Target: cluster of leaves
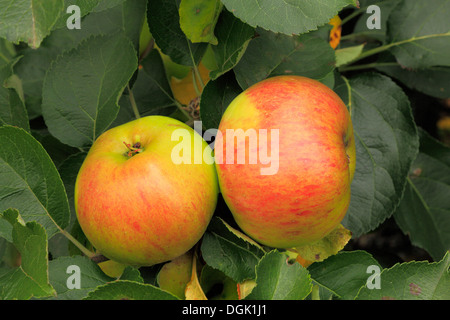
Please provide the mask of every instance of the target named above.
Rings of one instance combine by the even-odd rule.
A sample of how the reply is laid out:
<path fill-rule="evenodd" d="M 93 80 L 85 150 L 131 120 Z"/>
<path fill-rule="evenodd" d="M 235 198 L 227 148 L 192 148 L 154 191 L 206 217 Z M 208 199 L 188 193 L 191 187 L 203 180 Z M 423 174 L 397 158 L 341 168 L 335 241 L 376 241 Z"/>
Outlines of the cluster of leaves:
<path fill-rule="evenodd" d="M 437 98 L 449 98 L 450 2 L 443 0 L 421 1 L 362 1 L 342 0 L 331 1 L 229 0 L 178 1 L 158 0 L 54 0 L 0 1 L 0 177 L 0 298 L 7 299 L 50 298 L 63 299 L 199 299 L 203 298 L 288 299 L 325 298 L 356 299 L 448 299 L 450 282 L 449 268 L 450 228 L 450 150 L 417 126 L 405 88 Z M 188 122 L 195 120 L 172 91 L 168 59 L 172 65 L 190 70 L 200 95 L 200 116 L 204 129 L 217 128 L 224 111 L 233 98 L 251 85 L 268 77 L 286 74 L 301 75 L 319 80 L 337 92 L 349 108 L 355 130 L 357 162 L 349 210 L 342 224 L 356 237 L 371 232 L 392 216 L 413 243 L 427 250 L 436 262 L 415 261 L 382 269 L 380 290 L 367 288 L 367 266 L 381 266 L 369 253 L 362 251 L 340 252 L 305 268 L 284 251 L 260 247 L 216 216 L 195 251 L 169 263 L 138 269 L 129 267 L 117 278 L 110 277 L 81 249 L 88 245 L 77 223 L 73 205 L 73 190 L 77 172 L 92 142 L 107 129 L 141 116 L 153 114 L 167 115 Z M 344 12 L 343 26 L 356 22 L 335 51 L 329 44 L 330 18 Z M 381 10 L 381 29 L 368 29 L 366 7 L 375 3 Z M 71 14 L 65 11 L 73 3 L 81 9 L 81 29 L 70 29 L 65 25 Z M 81 272 L 81 288 L 69 288 L 67 270 L 75 264 Z M 198 79 L 202 62 L 209 70 L 207 82 Z M 152 33 L 149 45 L 140 42 L 143 30 Z M 218 205 L 217 215 L 230 216 L 225 205 Z M 171 285 L 182 276 L 183 290 Z M 214 293 L 215 284 L 221 284 L 223 290 Z"/>

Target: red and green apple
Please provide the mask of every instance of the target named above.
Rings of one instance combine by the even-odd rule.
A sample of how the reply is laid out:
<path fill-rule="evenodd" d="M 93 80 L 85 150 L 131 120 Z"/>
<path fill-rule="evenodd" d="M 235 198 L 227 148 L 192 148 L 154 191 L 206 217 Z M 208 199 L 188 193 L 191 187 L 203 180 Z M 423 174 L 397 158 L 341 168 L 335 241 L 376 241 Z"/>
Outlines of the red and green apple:
<path fill-rule="evenodd" d="M 301 76 L 275 76 L 262 81 L 250 87 L 235 98 L 223 114 L 215 144 L 215 159 L 221 193 L 239 227 L 253 239 L 265 245 L 278 248 L 290 248 L 312 243 L 323 238 L 339 225 L 346 213 L 350 202 L 351 184 L 355 169 L 355 143 L 351 118 L 347 107 L 335 92 L 318 81 Z M 243 151 L 246 161 L 238 161 Z M 238 136 L 237 132 L 244 133 L 244 138 Z M 258 144 L 251 144 L 257 138 Z"/>
<path fill-rule="evenodd" d="M 147 266 L 168 261 L 185 253 L 197 243 L 204 233 L 215 209 L 218 193 L 218 183 L 213 161 L 203 161 L 197 164 L 193 160 L 196 152 L 202 152 L 201 157 L 207 157 L 211 150 L 207 143 L 190 127 L 172 118 L 160 116 L 147 116 L 108 130 L 98 137 L 90 149 L 78 173 L 75 188 L 75 207 L 79 223 L 87 238 L 96 249 L 108 258 L 123 264 L 137 266 Z M 192 151 L 185 162 L 173 161 L 173 150 Z M 177 131 L 183 133 L 174 135 Z"/>

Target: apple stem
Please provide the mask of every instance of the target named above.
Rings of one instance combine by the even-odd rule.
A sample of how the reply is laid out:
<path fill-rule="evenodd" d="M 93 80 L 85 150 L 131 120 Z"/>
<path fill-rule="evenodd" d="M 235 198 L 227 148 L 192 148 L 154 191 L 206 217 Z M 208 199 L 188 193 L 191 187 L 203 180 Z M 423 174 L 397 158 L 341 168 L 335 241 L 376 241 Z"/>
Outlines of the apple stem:
<path fill-rule="evenodd" d="M 131 157 L 143 151 L 143 150 L 141 147 L 141 146 L 140 142 L 135 143 L 132 147 L 131 144 L 125 142 L 125 141 L 123 142 L 128 149 L 129 151 L 125 154 L 129 157 Z"/>
<path fill-rule="evenodd" d="M 69 233 L 65 230 L 60 229 L 61 233 L 70 241 L 86 256 L 91 260 L 97 264 L 108 260 L 110 259 L 106 257 L 101 254 L 98 254 L 89 250 L 77 240 Z"/>
<path fill-rule="evenodd" d="M 200 84 L 201 89 L 203 89 L 205 85 L 202 78 L 197 65 L 194 65 L 194 71 L 197 78 Z"/>
<path fill-rule="evenodd" d="M 102 262 L 104 262 L 110 260 L 110 259 L 106 257 L 101 254 L 97 254 L 92 257 L 91 258 L 92 261 L 98 264 Z"/>
<path fill-rule="evenodd" d="M 92 252 L 84 246 L 69 233 L 65 230 L 60 229 L 61 233 L 69 240 L 85 255 L 90 259 L 94 258 L 97 255 L 93 252 Z"/>
<path fill-rule="evenodd" d="M 197 73 L 195 68 L 192 68 L 192 72 L 193 84 L 194 89 L 197 95 L 197 97 L 200 97 L 201 93 L 201 92 L 198 86 L 197 81 L 197 74 L 198 70 L 197 69 Z M 201 79 L 200 77 L 199 79 Z"/>

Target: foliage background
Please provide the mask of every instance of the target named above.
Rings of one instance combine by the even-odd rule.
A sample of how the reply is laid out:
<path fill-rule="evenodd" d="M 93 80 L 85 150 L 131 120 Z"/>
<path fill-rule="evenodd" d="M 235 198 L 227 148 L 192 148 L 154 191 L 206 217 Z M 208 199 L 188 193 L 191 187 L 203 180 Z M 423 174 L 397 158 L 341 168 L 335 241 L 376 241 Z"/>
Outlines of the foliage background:
<path fill-rule="evenodd" d="M 449 299 L 450 194 L 449 99 L 450 2 L 442 0 L 336 1 L 214 0 L 193 1 L 145 0 L 38 0 L 18 1 L 0 0 L 0 175 L 0 297 L 4 299 L 119 299 L 202 299 L 207 298 L 246 299 Z M 205 129 L 217 127 L 223 112 L 234 97 L 254 83 L 280 74 L 297 74 L 317 79 L 335 90 L 348 106 L 355 129 L 357 145 L 357 168 L 352 187 L 352 202 L 343 224 L 354 235 L 341 252 L 305 267 L 293 260 L 286 264 L 286 252 L 262 247 L 239 234 L 223 201 L 219 201 L 215 217 L 196 250 L 170 263 L 149 267 L 110 270 L 89 253 L 91 249 L 77 223 L 73 206 L 73 188 L 77 172 L 92 142 L 107 129 L 141 116 L 159 114 L 173 117 L 189 123 L 201 118 Z M 366 287 L 367 265 L 378 265 L 382 270 L 382 290 L 371 290 Z M 79 265 L 84 285 L 78 289 L 67 289 L 67 269 L 70 265 Z M 69 30 L 65 24 L 70 15 L 65 8 L 74 3 L 81 9 L 81 29 Z M 368 29 L 366 9 L 374 3 L 381 9 L 381 29 Z M 340 17 L 342 37 L 336 49 L 330 45 L 331 20 L 337 13 Z M 183 283 L 182 287 L 172 285 L 176 281 Z"/>

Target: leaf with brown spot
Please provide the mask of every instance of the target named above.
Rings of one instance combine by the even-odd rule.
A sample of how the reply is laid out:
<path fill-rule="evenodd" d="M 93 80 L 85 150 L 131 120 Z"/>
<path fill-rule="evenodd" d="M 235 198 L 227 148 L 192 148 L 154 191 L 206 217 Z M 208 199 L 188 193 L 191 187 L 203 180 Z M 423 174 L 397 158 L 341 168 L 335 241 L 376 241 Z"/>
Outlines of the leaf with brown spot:
<path fill-rule="evenodd" d="M 341 224 L 325 237 L 320 240 L 310 244 L 299 247 L 293 248 L 293 251 L 297 252 L 301 257 L 302 259 L 314 262 L 322 261 L 331 256 L 336 254 L 341 251 L 351 238 L 351 232 L 345 228 Z"/>
<path fill-rule="evenodd" d="M 216 24 L 222 8 L 222 3 L 218 0 L 200 0 L 202 1 L 194 0 L 182 0 L 179 7 L 180 23 L 181 30 L 184 32 L 188 39 L 194 43 L 203 42 L 208 42 L 214 45 L 218 45 L 218 41 L 214 34 L 214 28 Z"/>
<path fill-rule="evenodd" d="M 450 254 L 448 251 L 443 259 L 438 262 L 429 263 L 428 261 L 414 261 L 395 265 L 391 268 L 383 270 L 380 274 L 380 289 L 370 289 L 363 286 L 356 299 L 365 300 L 393 299 L 398 300 L 450 300 L 450 275 L 449 271 L 450 263 Z"/>

